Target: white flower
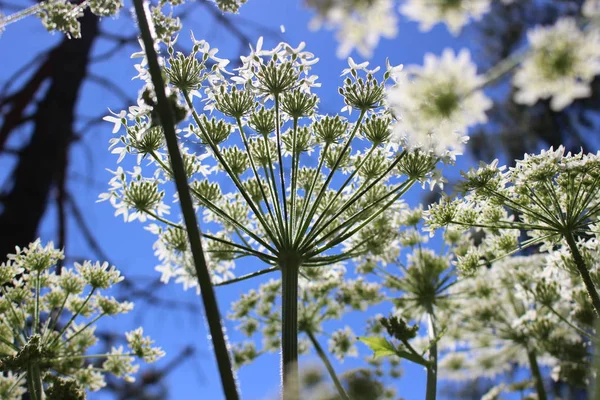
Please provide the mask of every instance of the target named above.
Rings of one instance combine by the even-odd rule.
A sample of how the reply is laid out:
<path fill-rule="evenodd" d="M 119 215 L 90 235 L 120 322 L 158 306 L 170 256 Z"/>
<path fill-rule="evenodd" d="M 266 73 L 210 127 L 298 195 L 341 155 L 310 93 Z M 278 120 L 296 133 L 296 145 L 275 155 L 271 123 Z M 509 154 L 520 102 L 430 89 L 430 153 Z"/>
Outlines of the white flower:
<path fill-rule="evenodd" d="M 492 103 L 479 88 L 483 82 L 483 78 L 476 73 L 476 66 L 471 60 L 468 50 L 461 50 L 457 56 L 451 49 L 446 49 L 439 58 L 431 54 L 425 56 L 424 66 L 409 66 L 403 71 L 395 70 L 393 78 L 396 83 L 387 93 L 389 105 L 399 120 L 395 126 L 397 141 L 404 142 L 410 148 L 419 148 L 431 151 L 438 155 L 459 154 L 468 138 L 465 135 L 468 127 L 478 123 L 487 122 L 485 111 L 491 107 Z"/>
<path fill-rule="evenodd" d="M 410 19 L 414 20 L 419 22 L 421 31 L 429 31 L 436 24 L 441 22 L 445 23 L 452 34 L 455 35 L 459 34 L 463 27 L 472 19 L 478 20 L 489 11 L 491 0 L 456 0 L 452 1 L 444 0 L 407 0 L 400 8 L 400 12 Z"/>
<path fill-rule="evenodd" d="M 109 112 L 113 115 L 110 115 L 103 117 L 103 120 L 114 124 L 112 132 L 113 134 L 118 132 L 120 128 L 123 124 L 123 122 L 127 114 L 125 110 L 120 111 L 120 113 L 118 114 L 109 109 Z"/>
<path fill-rule="evenodd" d="M 586 97 L 591 93 L 590 84 L 593 79 L 600 71 L 600 34 L 595 29 L 584 33 L 579 29 L 574 19 L 568 18 L 562 18 L 552 27 L 537 27 L 528 32 L 528 36 L 531 47 L 531 53 L 514 76 L 513 83 L 518 89 L 515 98 L 515 102 L 531 105 L 535 104 L 537 100 L 551 98 L 551 108 L 556 111 L 563 109 L 572 103 L 574 99 Z"/>
<path fill-rule="evenodd" d="M 324 13 L 311 21 L 311 29 L 318 29 L 322 25 L 329 29 L 337 29 L 336 38 L 340 43 L 337 53 L 338 57 L 342 58 L 347 57 L 355 48 L 362 57 L 370 57 L 381 37 L 392 38 L 397 35 L 397 16 L 394 12 L 392 0 L 376 0 L 357 4 L 343 0 L 333 3 Z"/>
<path fill-rule="evenodd" d="M 600 0 L 586 0 L 582 7 L 582 14 L 586 17 L 595 20 L 594 22 L 598 22 L 598 18 L 600 18 Z"/>
<path fill-rule="evenodd" d="M 143 328 L 139 327 L 138 329 L 125 333 L 129 348 L 130 348 L 137 357 L 143 358 L 145 362 L 152 363 L 163 357 L 166 353 L 159 347 L 154 347 L 151 345 L 155 342 L 147 336 L 143 337 Z"/>
<path fill-rule="evenodd" d="M 343 330 L 341 329 L 334 332 L 328 342 L 329 350 L 339 361 L 343 361 L 346 356 L 354 357 L 358 356 L 358 351 L 355 345 L 356 340 L 356 336 L 352 330 L 349 326 L 345 326 Z"/>

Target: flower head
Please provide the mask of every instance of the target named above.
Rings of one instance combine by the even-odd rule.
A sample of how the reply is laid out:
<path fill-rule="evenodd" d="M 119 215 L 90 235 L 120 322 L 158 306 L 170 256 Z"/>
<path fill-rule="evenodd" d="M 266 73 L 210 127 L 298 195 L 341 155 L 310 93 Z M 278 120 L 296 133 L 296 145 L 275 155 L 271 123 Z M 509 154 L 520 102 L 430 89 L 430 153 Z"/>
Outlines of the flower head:
<path fill-rule="evenodd" d="M 515 100 L 520 103 L 531 105 L 535 104 L 538 100 L 551 98 L 550 107 L 556 111 L 563 109 L 572 103 L 575 99 L 589 96 L 591 92 L 590 83 L 600 71 L 600 33 L 596 30 L 581 31 L 574 19 L 568 18 L 562 18 L 552 26 L 546 27 L 538 26 L 527 33 L 531 50 L 514 77 L 513 83 L 518 90 L 515 95 Z"/>
<path fill-rule="evenodd" d="M 410 148 L 419 148 L 441 156 L 460 153 L 467 138 L 465 134 L 470 126 L 488 121 L 485 112 L 493 105 L 480 88 L 484 80 L 479 76 L 467 50 L 463 50 L 456 55 L 452 50 L 446 49 L 440 58 L 430 54 L 426 55 L 424 66 L 409 66 L 403 72 L 394 74 L 395 85 L 388 90 L 387 99 L 393 112 L 399 120 L 395 126 L 396 140 L 407 143 Z"/>

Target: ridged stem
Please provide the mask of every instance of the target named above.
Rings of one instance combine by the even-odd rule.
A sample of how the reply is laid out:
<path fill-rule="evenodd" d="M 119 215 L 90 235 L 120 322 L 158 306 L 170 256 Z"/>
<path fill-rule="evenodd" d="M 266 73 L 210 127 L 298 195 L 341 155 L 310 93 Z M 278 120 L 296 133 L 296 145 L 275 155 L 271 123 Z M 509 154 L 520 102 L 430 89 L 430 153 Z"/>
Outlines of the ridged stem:
<path fill-rule="evenodd" d="M 34 360 L 28 365 L 27 369 L 26 380 L 28 389 L 28 393 L 31 400 L 45 400 L 45 395 L 43 389 L 43 385 L 41 376 L 41 372 L 39 366 Z"/>
<path fill-rule="evenodd" d="M 282 351 L 281 356 L 282 386 L 283 390 L 282 397 L 285 400 L 299 400 L 298 350 L 298 289 L 299 263 L 295 261 L 289 261 L 280 264 L 282 276 Z"/>
<path fill-rule="evenodd" d="M 535 352 L 532 350 L 528 350 L 527 353 L 531 371 L 533 376 L 538 400 L 547 400 L 546 392 L 544 387 L 542 375 L 538 364 Z"/>
<path fill-rule="evenodd" d="M 437 336 L 437 332 L 433 312 L 433 308 L 427 313 L 428 325 L 428 335 L 431 342 L 428 360 L 429 364 L 427 368 L 426 400 L 435 400 L 437 391 L 437 363 L 438 359 Z"/>

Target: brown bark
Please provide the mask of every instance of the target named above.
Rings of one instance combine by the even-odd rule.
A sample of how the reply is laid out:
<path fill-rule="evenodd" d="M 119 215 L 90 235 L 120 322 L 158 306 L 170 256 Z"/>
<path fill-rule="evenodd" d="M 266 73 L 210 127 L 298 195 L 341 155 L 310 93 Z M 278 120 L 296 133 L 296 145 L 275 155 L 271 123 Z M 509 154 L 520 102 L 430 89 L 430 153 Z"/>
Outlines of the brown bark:
<path fill-rule="evenodd" d="M 97 17 L 88 12 L 81 20 L 82 38 L 75 40 L 65 38 L 49 52 L 47 60 L 41 64 L 19 91 L 4 100 L 4 106 L 11 104 L 11 108 L 6 114 L 0 130 L 0 147 L 18 124 L 27 105 L 34 103 L 36 94 L 44 81 L 49 81 L 48 88 L 39 103 L 33 117 L 33 129 L 31 140 L 19 153 L 19 160 L 11 175 L 9 191 L 2 196 L 3 211 L 0 215 L 0 260 L 13 251 L 15 246 L 25 246 L 36 238 L 41 220 L 46 211 L 51 192 L 63 183 L 67 168 L 69 147 L 75 139 L 73 125 L 78 94 L 86 77 L 90 53 L 95 40 L 99 34 Z"/>

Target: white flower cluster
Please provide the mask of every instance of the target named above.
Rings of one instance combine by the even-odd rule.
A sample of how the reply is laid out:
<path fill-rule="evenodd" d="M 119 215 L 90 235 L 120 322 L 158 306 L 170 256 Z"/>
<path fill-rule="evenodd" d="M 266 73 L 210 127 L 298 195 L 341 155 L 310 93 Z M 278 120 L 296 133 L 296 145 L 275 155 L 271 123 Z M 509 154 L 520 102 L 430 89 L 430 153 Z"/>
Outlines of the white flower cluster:
<path fill-rule="evenodd" d="M 207 256 L 215 284 L 233 279 L 234 260 L 254 255 L 268 264 L 278 265 L 291 248 L 298 254 L 303 266 L 321 266 L 366 255 L 386 259 L 396 240 L 394 211 L 403 208 L 400 198 L 415 182 L 440 184 L 444 181 L 436 167 L 439 158 L 426 152 L 403 150 L 391 141 L 394 118 L 384 103 L 386 79 L 402 68 L 388 65 L 382 82 L 376 78 L 380 68 L 369 69 L 367 63 L 356 64 L 351 58 L 340 91 L 346 104 L 343 111 L 357 111 L 361 114 L 352 122 L 340 116 L 318 115 L 317 110 L 319 99 L 311 90 L 320 85 L 310 69 L 318 60 L 313 54 L 304 50 L 304 42 L 295 48 L 284 42 L 266 51 L 261 38 L 248 56 L 241 56 L 241 65 L 229 79 L 225 69 L 228 61 L 215 58 L 216 50 L 194 39 L 194 49 L 190 55 L 176 54 L 170 49 L 165 69 L 170 82 L 180 92 L 171 91 L 170 98 L 180 109 L 182 99 L 192 112 L 193 122 L 180 131 L 188 147 L 181 147 L 186 173 L 191 182 L 191 190 L 209 229 L 204 232 Z M 170 161 L 166 155 L 162 129 L 154 125 L 152 102 L 146 98 L 151 86 L 147 83 L 137 106 L 104 119 L 115 124 L 114 132 L 125 126 L 126 134 L 111 140 L 111 147 L 121 161 L 126 154 L 136 155 L 138 165 L 145 156 L 155 169 L 150 177 L 143 177 L 143 168 L 136 165 L 130 173 L 118 168 L 110 182 L 109 192 L 101 195 L 99 200 L 108 200 L 127 221 L 150 219 L 159 222 L 148 227 L 159 237 L 155 247 L 163 282 L 172 278 L 188 287 L 196 287 L 196 279 L 187 238 L 180 223 L 166 219 L 169 208 L 165 203 L 163 186 L 172 179 Z M 193 107 L 193 97 L 200 97 L 205 111 L 214 115 L 199 115 Z M 305 157 L 316 152 L 319 161 L 317 168 L 304 165 Z M 143 63 L 137 66 L 141 78 L 148 82 L 149 76 Z M 196 142 L 201 142 L 208 151 L 202 153 L 192 152 Z M 227 192 L 221 183 L 229 180 L 235 189 Z M 344 254 L 323 255 L 344 246 Z M 341 186 L 333 185 L 338 174 L 344 182 Z M 209 70 L 205 61 L 212 59 L 216 63 Z M 383 231 L 390 233 L 384 241 L 380 235 Z"/>
<path fill-rule="evenodd" d="M 457 35 L 462 29 L 471 19 L 478 20 L 489 11 L 492 0 L 405 0 L 400 8 L 401 13 L 407 17 L 420 23 L 420 29 L 424 31 L 428 31 L 435 25 L 441 22 L 445 23 L 452 34 Z"/>
<path fill-rule="evenodd" d="M 387 100 L 398 121 L 395 126 L 396 141 L 406 143 L 408 147 L 431 151 L 438 156 L 451 159 L 462 152 L 465 142 L 469 139 L 466 135 L 468 127 L 478 123 L 485 123 L 487 119 L 485 112 L 492 106 L 492 102 L 484 94 L 482 88 L 484 78 L 476 73 L 476 68 L 467 49 L 461 50 L 457 56 L 451 49 L 446 49 L 440 58 L 428 53 L 423 66 L 410 66 L 391 75 L 395 83 L 387 92 Z"/>
<path fill-rule="evenodd" d="M 317 0 L 307 0 L 308 5 L 316 8 L 318 14 L 310 23 L 310 29 L 319 29 L 323 26 L 327 29 L 335 30 L 337 39 L 340 43 L 337 52 L 338 57 L 345 58 L 355 49 L 362 56 L 367 58 L 371 57 L 374 50 L 382 37 L 390 39 L 396 37 L 398 19 L 394 11 L 394 0 L 340 0 L 325 2 Z"/>
<path fill-rule="evenodd" d="M 515 95 L 515 100 L 520 103 L 531 105 L 535 104 L 538 100 L 551 98 L 551 108 L 556 111 L 562 110 L 569 105 L 576 99 L 587 97 L 591 94 L 590 84 L 596 75 L 600 73 L 600 32 L 596 29 L 582 31 L 574 18 L 562 18 L 553 25 L 546 27 L 536 27 L 527 33 L 531 48 L 523 63 L 515 74 L 513 83 L 518 89 Z"/>
<path fill-rule="evenodd" d="M 547 254 L 529 256 L 513 257 L 492 264 L 491 268 L 478 270 L 472 277 L 459 280 L 451 289 L 452 309 L 448 311 L 448 329 L 442 342 L 444 354 L 440 361 L 440 376 L 450 379 L 471 379 L 477 377 L 494 378 L 508 372 L 513 364 L 533 370 L 544 367 L 553 369 L 552 378 L 578 386 L 586 385 L 586 371 L 590 355 L 586 341 L 592 333 L 593 313 L 584 294 L 585 290 L 579 280 L 565 270 L 547 268 Z M 466 292 L 473 293 L 473 297 L 461 295 Z"/>
<path fill-rule="evenodd" d="M 115 298 L 102 295 L 100 291 L 108 289 L 123 279 L 118 270 L 105 263 L 75 263 L 75 269 L 62 268 L 60 275 L 50 270 L 64 258 L 62 251 L 54 249 L 53 244 L 49 242 L 44 248 L 38 240 L 23 249 L 18 248 L 15 254 L 8 255 L 8 261 L 0 265 L 0 355 L 0 394 L 3 399 L 20 399 L 26 387 L 36 392 L 30 396 L 42 399 L 46 393 L 50 398 L 84 398 L 83 390 L 96 391 L 105 386 L 104 375 L 108 373 L 130 380 L 139 367 L 133 363 L 137 357 L 153 363 L 165 354 L 158 348 L 151 347 L 152 340 L 142 337 L 142 328 L 126 334 L 132 353 L 124 353 L 122 347 L 115 348 L 108 354 L 90 354 L 88 350 L 96 344 L 95 324 L 100 318 L 129 312 L 134 306 L 129 302 L 119 302 Z M 90 363 L 98 359 L 106 359 L 100 366 Z"/>

